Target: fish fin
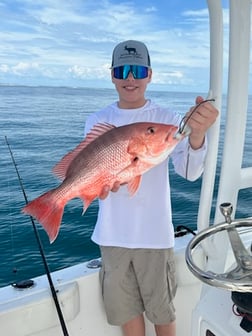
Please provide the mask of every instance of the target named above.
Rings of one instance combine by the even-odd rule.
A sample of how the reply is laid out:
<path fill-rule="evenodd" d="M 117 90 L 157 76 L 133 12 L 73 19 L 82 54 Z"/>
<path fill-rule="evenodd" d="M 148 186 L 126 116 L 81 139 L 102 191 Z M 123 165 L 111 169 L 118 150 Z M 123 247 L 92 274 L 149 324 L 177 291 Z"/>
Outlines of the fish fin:
<path fill-rule="evenodd" d="M 27 214 L 37 219 L 39 223 L 43 226 L 49 237 L 50 243 L 52 243 L 56 238 L 58 234 L 61 221 L 63 216 L 64 206 L 56 204 L 55 199 L 54 192 L 55 191 L 51 190 L 42 195 L 30 202 L 22 209 L 22 213 Z"/>
<path fill-rule="evenodd" d="M 59 178 L 63 181 L 66 177 L 67 172 L 70 165 L 73 160 L 81 151 L 83 149 L 87 146 L 88 143 L 84 140 L 76 147 L 76 148 L 68 153 L 55 165 L 53 169 L 53 173 Z"/>
<path fill-rule="evenodd" d="M 91 142 L 98 137 L 107 132 L 117 127 L 113 125 L 108 123 L 98 123 L 93 126 L 93 127 L 87 135 L 86 138 L 89 138 L 90 136 L 90 142 Z"/>
<path fill-rule="evenodd" d="M 84 215 L 84 214 L 88 208 L 89 206 L 97 196 L 88 196 L 85 194 L 85 190 L 77 197 L 80 197 L 82 199 L 83 203 L 83 208 L 82 215 Z"/>
<path fill-rule="evenodd" d="M 82 198 L 83 202 L 83 208 L 82 215 L 84 215 L 89 206 L 93 200 L 93 197 L 92 199 Z"/>
<path fill-rule="evenodd" d="M 139 187 L 141 183 L 142 175 L 139 175 L 137 176 L 130 181 L 128 183 L 128 189 L 130 196 L 133 196 L 135 194 Z"/>
<path fill-rule="evenodd" d="M 107 123 L 97 123 L 86 136 L 82 142 L 74 149 L 68 153 L 55 165 L 53 169 L 53 173 L 58 177 L 63 180 L 65 179 L 68 169 L 71 163 L 78 154 L 89 144 L 97 138 L 103 134 L 114 128 L 115 128 L 115 126 Z"/>

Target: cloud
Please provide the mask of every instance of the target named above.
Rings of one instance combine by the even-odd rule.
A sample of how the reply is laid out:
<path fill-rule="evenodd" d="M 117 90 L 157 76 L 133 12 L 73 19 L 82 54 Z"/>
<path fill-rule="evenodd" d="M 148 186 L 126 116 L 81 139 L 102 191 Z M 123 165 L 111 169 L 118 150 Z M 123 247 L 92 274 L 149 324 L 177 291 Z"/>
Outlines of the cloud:
<path fill-rule="evenodd" d="M 209 17 L 208 9 L 206 8 L 198 10 L 189 10 L 182 12 L 182 16 L 186 17 L 187 18 L 191 21 L 196 19 L 199 22 L 204 22 L 208 21 L 208 15 Z"/>
<path fill-rule="evenodd" d="M 7 75 L 13 76 L 14 75 L 20 78 L 29 77 L 29 78 L 36 77 L 54 78 L 55 76 L 59 75 L 55 69 L 50 68 L 46 68 L 35 62 L 27 63 L 29 62 L 20 62 L 11 66 L 6 64 L 1 64 L 0 67 L 0 73 Z"/>
<path fill-rule="evenodd" d="M 182 71 L 171 71 L 169 72 L 158 72 L 153 74 L 152 83 L 157 84 L 175 84 L 182 83 L 180 82 L 184 79 L 184 75 Z"/>
<path fill-rule="evenodd" d="M 110 70 L 110 66 L 111 65 L 107 64 L 101 67 L 97 68 L 84 67 L 82 66 L 75 65 L 72 67 L 68 69 L 68 72 L 74 77 L 82 79 L 91 79 L 95 78 L 107 80 L 109 78 Z"/>
<path fill-rule="evenodd" d="M 9 66 L 5 64 L 0 64 L 0 74 L 1 72 L 4 73 L 8 73 L 9 71 Z"/>
<path fill-rule="evenodd" d="M 35 63 L 30 63 L 20 62 L 12 66 L 6 65 L 8 64 L 1 64 L 0 67 L 0 72 L 14 74 L 19 76 L 26 75 L 30 73 L 35 70 L 35 71 L 39 71 L 39 64 Z"/>
<path fill-rule="evenodd" d="M 19 75 L 23 75 L 29 73 L 34 70 L 37 71 L 39 70 L 39 64 L 37 63 L 29 63 L 21 62 L 11 68 L 11 70 L 14 74 Z"/>
<path fill-rule="evenodd" d="M 154 6 L 150 6 L 152 7 L 148 7 L 143 10 L 147 13 L 157 12 L 159 10 Z"/>
<path fill-rule="evenodd" d="M 106 81 L 110 81 L 110 74 L 109 69 L 112 50 L 117 43 L 123 40 L 132 38 L 144 41 L 149 48 L 154 72 L 153 80 L 157 83 L 183 83 L 190 82 L 193 75 L 190 70 L 194 72 L 196 68 L 207 69 L 209 62 L 208 24 L 208 15 L 206 10 L 176 12 L 176 23 L 171 20 L 170 25 L 168 14 L 172 16 L 173 12 L 165 14 L 159 3 L 151 6 L 143 6 L 142 1 L 130 2 L 103 0 L 98 2 L 77 0 L 71 2 L 64 0 L 22 0 L 22 2 L 15 2 L 13 6 L 8 2 L 0 8 L 3 12 L 0 24 L 0 74 L 7 76 L 8 73 L 20 77 L 34 77 L 34 81 L 52 78 L 63 81 L 66 86 L 69 79 L 84 81 L 91 78 L 99 85 Z"/>

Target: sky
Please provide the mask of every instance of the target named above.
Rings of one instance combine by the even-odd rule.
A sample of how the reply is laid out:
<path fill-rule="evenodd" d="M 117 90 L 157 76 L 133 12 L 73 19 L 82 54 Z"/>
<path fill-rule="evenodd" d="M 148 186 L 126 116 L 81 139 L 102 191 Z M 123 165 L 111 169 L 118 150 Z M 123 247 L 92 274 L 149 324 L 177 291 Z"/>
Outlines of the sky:
<path fill-rule="evenodd" d="M 129 39 L 133 39 L 143 41 L 149 49 L 153 71 L 153 76 L 151 85 L 153 89 L 171 91 L 207 91 L 209 84 L 209 28 L 207 2 L 203 0 L 145 0 L 131 1 L 109 0 L 11 0 L 0 0 L 0 84 L 16 85 L 33 85 L 113 88 L 110 77 L 111 54 L 116 44 Z"/>

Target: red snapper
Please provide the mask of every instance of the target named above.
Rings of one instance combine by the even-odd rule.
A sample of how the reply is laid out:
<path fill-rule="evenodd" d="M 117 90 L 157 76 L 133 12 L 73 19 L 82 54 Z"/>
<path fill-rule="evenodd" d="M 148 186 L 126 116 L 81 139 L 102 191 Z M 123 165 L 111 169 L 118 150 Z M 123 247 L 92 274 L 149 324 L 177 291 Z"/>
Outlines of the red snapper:
<path fill-rule="evenodd" d="M 57 187 L 49 191 L 30 202 L 22 209 L 23 213 L 28 214 L 36 218 L 42 225 L 46 231 L 52 243 L 57 237 L 65 206 L 67 202 L 74 198 L 78 197 L 83 200 L 83 214 L 92 201 L 99 196 L 104 186 L 107 185 L 112 188 L 114 182 L 118 181 L 122 184 L 127 183 L 129 194 L 134 195 L 140 185 L 142 174 L 165 160 L 175 147 L 181 140 L 183 136 L 175 137 L 179 127 L 172 125 L 148 122 L 140 122 L 118 127 L 108 124 L 97 124 L 87 135 L 85 139 L 72 151 L 65 155 L 59 163 L 54 167 L 53 172 L 64 181 Z"/>

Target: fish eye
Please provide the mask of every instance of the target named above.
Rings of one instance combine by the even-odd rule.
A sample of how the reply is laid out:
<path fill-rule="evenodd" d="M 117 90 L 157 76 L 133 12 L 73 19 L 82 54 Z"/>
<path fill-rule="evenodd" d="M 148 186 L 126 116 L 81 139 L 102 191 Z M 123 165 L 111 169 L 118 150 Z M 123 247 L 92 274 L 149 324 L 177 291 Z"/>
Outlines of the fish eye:
<path fill-rule="evenodd" d="M 155 133 L 155 131 L 154 127 L 149 127 L 147 130 L 148 135 L 149 134 L 151 134 Z"/>

